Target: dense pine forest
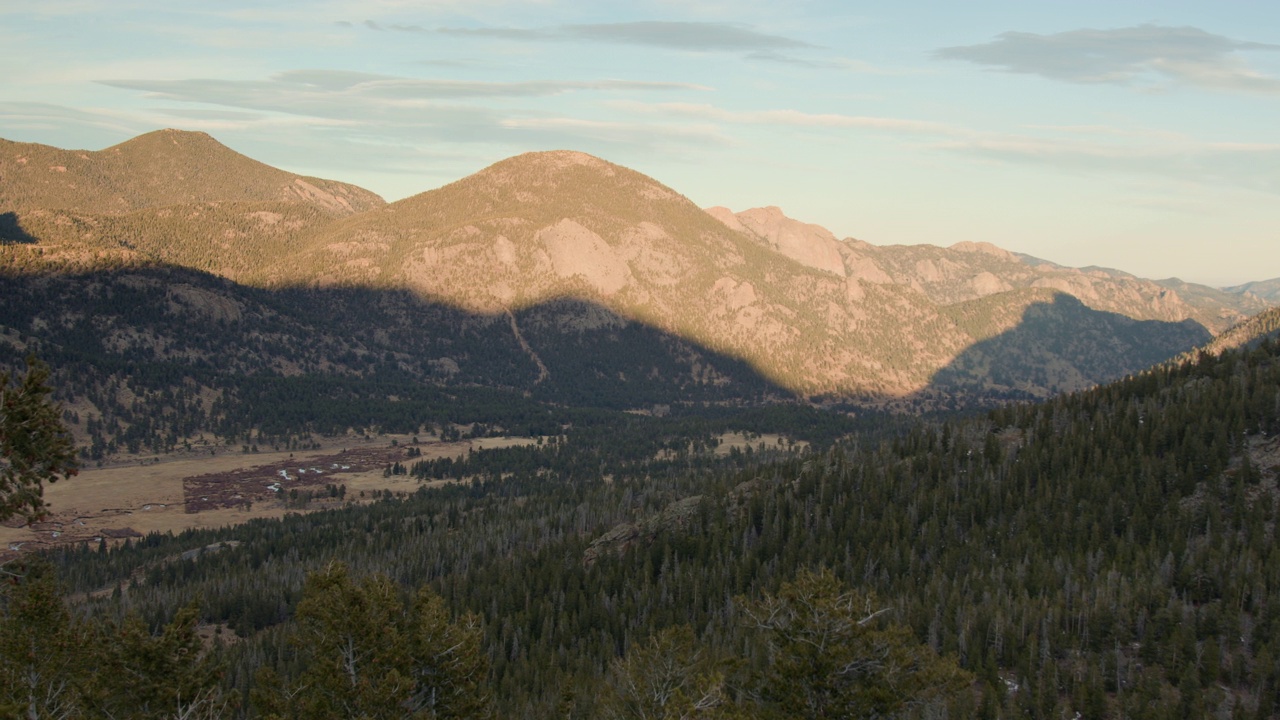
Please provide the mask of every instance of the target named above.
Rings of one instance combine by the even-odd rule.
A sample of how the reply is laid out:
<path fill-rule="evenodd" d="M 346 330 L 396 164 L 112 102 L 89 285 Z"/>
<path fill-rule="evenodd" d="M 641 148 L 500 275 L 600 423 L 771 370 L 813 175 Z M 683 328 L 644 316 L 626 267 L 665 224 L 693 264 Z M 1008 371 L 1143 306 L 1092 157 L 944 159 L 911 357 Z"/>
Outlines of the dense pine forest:
<path fill-rule="evenodd" d="M 809 446 L 765 445 L 719 457 L 704 451 L 713 438 L 655 432 L 626 451 L 629 428 L 601 428 L 529 448 L 483 451 L 448 466 L 412 463 L 405 470 L 424 479 L 447 476 L 463 481 L 367 504 L 220 530 L 148 537 L 116 547 L 68 548 L 5 587 L 5 639 L 27 612 L 45 619 L 32 662 L 57 662 L 84 702 L 110 703 L 116 691 L 94 668 L 107 661 L 145 673 L 169 672 L 231 717 L 343 717 L 334 707 L 358 708 L 369 717 L 812 717 L 902 715 L 927 717 L 1275 717 L 1280 711 L 1280 553 L 1275 550 L 1280 449 L 1280 345 L 1266 343 L 1162 366 L 1121 382 L 1039 404 L 1003 407 L 976 418 L 941 420 L 848 435 L 816 434 Z M 325 645 L 336 636 L 372 637 L 382 639 L 362 657 L 362 684 L 341 682 L 357 649 Z M 830 652 L 804 654 L 815 624 L 841 640 Z M 22 648 L 5 640 L 5 673 L 23 663 Z M 397 688 L 409 688 L 399 706 L 377 709 Z"/>

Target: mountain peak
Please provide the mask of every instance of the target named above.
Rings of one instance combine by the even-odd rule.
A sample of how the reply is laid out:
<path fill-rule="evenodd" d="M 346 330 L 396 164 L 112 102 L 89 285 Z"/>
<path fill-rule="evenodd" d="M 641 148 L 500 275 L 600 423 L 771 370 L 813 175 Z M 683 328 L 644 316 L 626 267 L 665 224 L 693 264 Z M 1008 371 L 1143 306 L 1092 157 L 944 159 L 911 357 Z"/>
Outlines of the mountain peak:
<path fill-rule="evenodd" d="M 951 245 L 949 249 L 953 251 L 984 254 L 1011 261 L 1016 261 L 1015 256 L 1010 252 L 990 243 L 986 242 L 961 241 Z"/>
<path fill-rule="evenodd" d="M 463 181 L 477 181 L 481 183 L 491 183 L 500 186 L 518 185 L 536 187 L 555 187 L 564 183 L 575 184 L 576 180 L 587 178 L 613 178 L 630 171 L 584 152 L 568 150 L 554 150 L 523 153 L 500 161 L 481 170 Z"/>
<path fill-rule="evenodd" d="M 223 152 L 238 156 L 244 157 L 205 132 L 166 128 L 142 134 L 100 151 L 104 153 L 123 154 L 152 153 L 159 152 L 171 154 L 176 150 L 182 152 Z"/>
<path fill-rule="evenodd" d="M 0 198 L 17 210 L 56 209 L 105 214 L 121 214 L 148 208 L 204 202 L 287 202 L 315 206 L 332 216 L 344 216 L 383 205 L 383 200 L 372 192 L 344 183 L 304 177 L 269 166 L 233 150 L 204 132 L 165 129 L 146 133 L 100 151 L 72 151 L 26 143 L 0 144 Z"/>
<path fill-rule="evenodd" d="M 443 197 L 456 195 L 467 196 L 469 204 L 485 199 L 485 213 L 503 213 L 533 221 L 553 223 L 565 217 L 618 215 L 642 219 L 647 209 L 636 204 L 637 200 L 648 202 L 676 202 L 687 206 L 688 211 L 703 215 L 695 205 L 674 190 L 645 175 L 586 153 L 570 150 L 555 150 L 525 153 L 499 161 L 471 175 L 436 190 L 429 191 L 395 203 L 395 210 L 412 213 L 435 206 Z M 543 218 L 543 209 L 552 208 L 571 214 Z"/>
<path fill-rule="evenodd" d="M 536 162 L 559 167 L 581 166 L 600 167 L 612 166 L 612 164 L 598 157 L 580 151 L 560 149 L 562 150 L 536 151 L 524 153 L 513 157 L 504 162 L 516 161 L 523 162 Z"/>
<path fill-rule="evenodd" d="M 780 207 L 772 205 L 744 210 L 743 214 L 748 215 L 762 219 L 782 221 L 791 219 L 783 211 Z"/>
<path fill-rule="evenodd" d="M 592 346 L 585 334 L 600 330 L 624 340 L 654 344 L 641 325 L 669 337 L 699 384 L 719 385 L 728 375 L 708 365 L 709 351 L 745 363 L 777 385 L 793 391 L 888 399 L 932 388 L 944 393 L 1045 394 L 1129 374 L 1208 338 L 1202 327 L 1182 320 L 1221 317 L 1223 297 L 1202 294 L 1204 312 L 1179 299 L 1181 292 L 1113 273 L 1034 264 L 983 243 L 960 243 L 948 249 L 932 246 L 875 246 L 838 239 L 824 228 L 787 217 L 777 205 L 746 210 L 702 209 L 655 179 L 585 153 L 568 150 L 526 153 L 496 163 L 458 181 L 369 212 L 357 212 L 360 189 L 292 174 L 249 159 L 202 133 L 162 129 L 97 153 L 0 142 L 0 209 L 10 207 L 33 239 L 67 239 L 71 248 L 132 250 L 171 263 L 277 286 L 353 286 L 415 293 L 467 327 L 509 329 L 519 362 L 495 361 L 493 381 L 506 384 L 526 355 L 540 379 L 599 376 L 660 377 L 685 363 L 617 364 L 616 357 L 568 358 Z M 490 362 L 435 340 L 420 372 Z M 45 247 L 15 246 L 13 256 L 40 260 Z M 417 321 L 406 313 L 390 323 L 410 327 Z M 43 326 L 61 327 L 53 316 Z"/>
<path fill-rule="evenodd" d="M 608 174 L 621 167 L 595 156 L 580 151 L 568 150 L 552 150 L 522 153 L 497 162 L 479 171 L 476 175 L 484 175 L 500 171 L 525 170 L 535 170 L 551 173 L 557 173 L 582 169 L 589 169 Z"/>

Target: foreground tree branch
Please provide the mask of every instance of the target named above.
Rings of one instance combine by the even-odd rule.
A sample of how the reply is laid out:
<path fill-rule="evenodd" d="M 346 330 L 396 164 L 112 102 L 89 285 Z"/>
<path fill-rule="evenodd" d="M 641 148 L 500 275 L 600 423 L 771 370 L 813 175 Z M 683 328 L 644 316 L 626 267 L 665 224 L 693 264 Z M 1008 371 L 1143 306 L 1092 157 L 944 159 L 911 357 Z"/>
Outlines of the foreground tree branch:
<path fill-rule="evenodd" d="M 24 377 L 10 388 L 10 373 L 0 373 L 0 522 L 16 516 L 30 523 L 43 519 L 49 508 L 43 499 L 43 485 L 77 474 L 73 440 L 61 420 L 59 407 L 51 399 L 52 390 L 46 383 L 50 372 L 48 366 L 31 355 L 27 360 L 27 371 Z"/>

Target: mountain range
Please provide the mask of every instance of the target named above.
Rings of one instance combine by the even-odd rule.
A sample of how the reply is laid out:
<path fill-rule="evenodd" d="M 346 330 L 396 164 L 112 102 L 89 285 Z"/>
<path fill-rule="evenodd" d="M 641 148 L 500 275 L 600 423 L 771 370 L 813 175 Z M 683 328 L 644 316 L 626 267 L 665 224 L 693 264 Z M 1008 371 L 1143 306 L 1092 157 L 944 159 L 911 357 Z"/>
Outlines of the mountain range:
<path fill-rule="evenodd" d="M 1277 523 L 1280 506 L 1280 347 L 1279 280 L 1222 289 L 1098 268 L 1068 268 L 982 243 L 902 247 L 845 239 L 772 208 L 703 210 L 653 179 L 579 152 L 534 153 L 505 160 L 456 183 L 390 204 L 355 186 L 293 175 L 252 161 L 199 134 L 163 130 L 97 153 L 0 144 L 0 368 L 15 368 L 32 352 L 53 366 L 55 395 L 86 463 L 130 452 L 128 466 L 55 486 L 93 499 L 103 516 L 72 511 L 29 532 L 66 545 L 4 584 L 0 654 L 14 671 L 54 689 L 25 704 L 135 708 L 138 682 L 161 689 L 195 676 L 198 699 L 242 698 L 245 713 L 308 715 L 306 699 L 348 682 L 352 644 L 281 652 L 282 640 L 311 638 L 322 612 L 327 635 L 375 639 L 394 652 L 362 655 L 367 688 L 437 677 L 434 637 L 460 637 L 414 617 L 454 618 L 466 635 L 468 696 L 492 700 L 494 717 L 608 717 L 660 670 L 712 714 L 771 717 L 804 705 L 779 686 L 848 692 L 849 667 L 926 668 L 935 651 L 968 672 L 936 697 L 899 671 L 891 684 L 914 694 L 904 717 L 1273 717 L 1280 698 Z M 284 517 L 170 534 L 98 525 L 106 515 L 136 524 L 165 508 L 113 497 L 123 483 L 153 484 L 142 449 L 196 459 L 170 464 L 188 514 L 223 499 Z M 310 433 L 347 437 L 386 433 L 348 456 L 380 457 L 388 484 L 366 494 L 369 472 L 319 472 Z M 821 635 L 869 626 L 832 644 L 870 650 L 850 663 L 792 663 L 790 630 L 809 622 Z M 277 450 L 271 465 L 187 477 L 204 457 L 241 449 L 246 467 L 260 448 Z M 520 435 L 532 441 L 452 454 L 460 433 Z M 896 418 L 876 409 L 954 409 L 989 403 L 999 406 L 963 417 Z M 830 592 L 797 585 L 818 567 Z M 412 587 L 418 594 L 410 616 L 398 611 Z"/>
<path fill-rule="evenodd" d="M 779 208 L 704 209 L 652 178 L 581 152 L 536 152 L 510 158 L 444 187 L 390 203 L 356 186 L 287 173 L 238 154 L 203 133 L 162 130 L 92 153 L 0 140 L 0 266 L 8 296 L 0 317 L 0 350 L 15 358 L 28 347 L 82 347 L 86 362 L 153 362 L 184 366 L 224 364 L 250 374 L 367 377 L 390 371 L 429 385 L 498 387 L 552 400 L 642 406 L 651 402 L 803 398 L 895 407 L 947 407 L 1001 399 L 1043 397 L 1124 377 L 1195 347 L 1280 300 L 1277 279 L 1219 290 L 1174 279 L 1155 281 L 1104 268 L 1068 268 L 986 244 L 878 246 L 787 217 Z"/>

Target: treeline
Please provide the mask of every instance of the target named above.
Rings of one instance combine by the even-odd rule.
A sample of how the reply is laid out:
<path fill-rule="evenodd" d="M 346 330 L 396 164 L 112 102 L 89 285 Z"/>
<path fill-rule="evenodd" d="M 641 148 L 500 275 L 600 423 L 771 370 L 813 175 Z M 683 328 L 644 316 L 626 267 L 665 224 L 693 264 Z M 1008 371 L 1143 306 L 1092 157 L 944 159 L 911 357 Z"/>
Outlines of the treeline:
<path fill-rule="evenodd" d="M 237 693 L 223 682 L 228 664 L 227 645 L 220 628 L 210 636 L 201 632 L 194 603 L 153 635 L 134 614 L 121 621 L 78 617 L 67 611 L 46 563 L 38 561 L 17 565 L 0 602 L 0 713 L 31 718 L 213 719 L 237 716 L 306 720 L 359 718 L 470 719 L 497 717 L 481 620 L 475 613 L 453 616 L 440 596 L 424 586 L 409 596 L 384 574 L 353 577 L 345 565 L 334 561 L 308 575 L 292 622 L 273 663 L 260 663 L 247 694 Z M 889 609 L 872 596 L 843 588 L 831 573 L 806 573 L 761 598 L 738 598 L 746 643 L 736 654 L 707 652 L 687 625 L 671 626 L 611 664 L 594 700 L 594 715 L 607 718 L 695 717 L 720 719 L 855 716 L 930 717 L 966 695 L 973 677 L 913 638 L 908 629 L 879 619 Z M 558 709 L 573 716 L 578 701 L 566 694 Z"/>

